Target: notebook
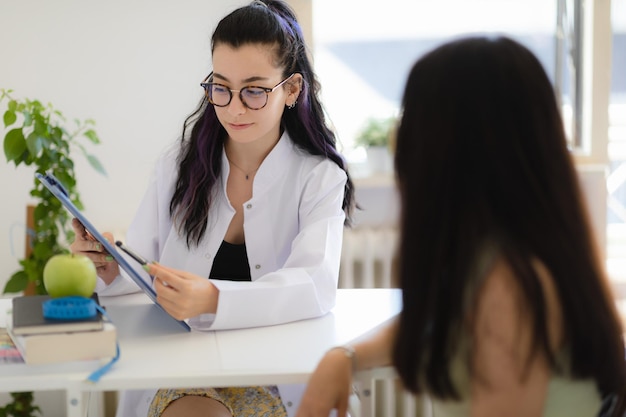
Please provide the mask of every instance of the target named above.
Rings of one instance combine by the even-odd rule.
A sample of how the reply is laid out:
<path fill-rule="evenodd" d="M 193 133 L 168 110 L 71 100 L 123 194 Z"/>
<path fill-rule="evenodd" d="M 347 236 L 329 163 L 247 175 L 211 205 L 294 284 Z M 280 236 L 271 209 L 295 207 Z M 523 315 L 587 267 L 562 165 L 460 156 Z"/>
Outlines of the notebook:
<path fill-rule="evenodd" d="M 88 360 L 96 360 L 115 357 L 117 350 L 117 338 L 116 327 L 110 322 L 105 322 L 102 329 L 98 331 L 87 331 L 36 334 L 28 335 L 15 335 L 12 328 L 7 329 L 12 341 L 26 364 L 44 364 Z"/>
<path fill-rule="evenodd" d="M 48 319 L 44 317 L 43 312 L 42 304 L 52 298 L 47 295 L 33 295 L 16 297 L 12 299 L 12 333 L 16 335 L 25 335 L 85 331 L 102 330 L 103 326 L 103 318 L 99 312 L 95 316 L 78 320 L 64 320 Z M 99 301 L 95 293 L 92 297 L 97 303 Z"/>
<path fill-rule="evenodd" d="M 117 248 L 106 239 L 71 201 L 66 190 L 61 183 L 52 173 L 49 172 L 44 175 L 40 173 L 35 174 L 37 178 L 64 206 L 71 214 L 79 220 L 90 234 L 101 244 L 120 266 L 148 297 L 161 309 L 165 311 L 158 303 L 156 297 L 156 293 L 153 289 L 130 264 L 127 260 L 117 249 Z M 191 330 L 188 324 L 185 321 L 177 320 L 168 314 L 167 316 L 174 320 L 187 331 Z"/>

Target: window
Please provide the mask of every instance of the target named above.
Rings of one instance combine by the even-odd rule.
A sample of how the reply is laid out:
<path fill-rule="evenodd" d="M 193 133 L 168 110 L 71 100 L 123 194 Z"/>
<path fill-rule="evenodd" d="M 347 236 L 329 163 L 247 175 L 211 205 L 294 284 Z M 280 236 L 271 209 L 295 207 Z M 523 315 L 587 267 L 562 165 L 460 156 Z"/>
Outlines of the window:
<path fill-rule="evenodd" d="M 613 30 L 612 43 L 612 65 L 611 89 L 609 109 L 608 155 L 609 161 L 609 174 L 607 180 L 608 203 L 607 216 L 607 264 L 610 275 L 621 297 L 626 299 L 626 0 L 611 0 L 611 20 Z"/>
<path fill-rule="evenodd" d="M 626 298 L 626 0 L 611 0 L 611 11 L 604 10 L 606 2 L 594 2 L 590 0 L 423 0 L 416 2 L 401 0 L 388 0 L 383 3 L 370 0 L 344 0 L 337 2 L 314 0 L 312 14 L 315 65 L 322 85 L 322 96 L 354 176 L 367 175 L 365 152 L 354 145 L 354 137 L 369 116 L 388 117 L 398 113 L 402 89 L 411 66 L 419 56 L 435 46 L 456 36 L 489 32 L 503 33 L 521 42 L 536 54 L 559 89 L 565 123 L 578 163 L 610 167 L 607 185 L 608 203 L 600 202 L 601 212 L 606 214 L 606 249 L 608 269 L 622 295 Z M 596 93 L 602 89 L 588 83 L 584 85 L 576 82 L 574 62 L 579 75 L 591 74 L 589 65 L 599 66 L 596 59 L 609 59 L 612 52 L 612 82 L 610 87 L 609 126 L 592 119 L 591 113 L 607 110 L 597 107 L 592 110 L 589 103 L 596 102 Z M 611 51 L 603 51 L 603 39 L 597 40 L 597 34 L 607 32 L 607 22 L 602 20 L 604 13 L 610 14 L 613 30 Z M 586 19 L 594 19 L 595 30 L 574 33 L 574 25 L 589 24 Z M 577 112 L 575 102 L 586 94 L 586 106 Z M 576 54 L 577 42 L 585 42 L 585 50 L 578 49 Z M 586 8 L 595 12 L 584 16 L 579 12 Z M 596 217 L 604 228 L 604 214 Z M 576 123 L 581 131 L 575 140 Z"/>
<path fill-rule="evenodd" d="M 505 33 L 529 47 L 539 57 L 549 74 L 555 74 L 555 25 L 557 13 L 557 3 L 543 0 L 518 0 L 512 1 L 490 0 L 473 1 L 459 0 L 427 0 L 416 2 L 401 0 L 388 0 L 383 4 L 370 0 L 344 0 L 337 2 L 318 0 L 313 2 L 313 36 L 315 48 L 315 65 L 322 84 L 323 100 L 350 162 L 360 162 L 364 153 L 354 149 L 353 138 L 368 117 L 389 117 L 397 114 L 405 81 L 411 66 L 422 54 L 452 37 L 470 33 L 493 32 Z M 565 92 L 569 92 L 568 84 L 564 84 Z"/>

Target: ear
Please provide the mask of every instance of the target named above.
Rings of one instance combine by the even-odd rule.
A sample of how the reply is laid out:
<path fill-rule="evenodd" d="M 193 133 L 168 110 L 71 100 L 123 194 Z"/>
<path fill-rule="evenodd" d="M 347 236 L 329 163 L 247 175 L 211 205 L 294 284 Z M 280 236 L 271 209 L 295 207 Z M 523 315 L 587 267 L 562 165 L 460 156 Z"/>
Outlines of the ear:
<path fill-rule="evenodd" d="M 290 107 L 294 106 L 302 90 L 303 76 L 299 73 L 295 73 L 292 78 L 288 81 L 286 86 L 288 93 L 285 104 Z"/>

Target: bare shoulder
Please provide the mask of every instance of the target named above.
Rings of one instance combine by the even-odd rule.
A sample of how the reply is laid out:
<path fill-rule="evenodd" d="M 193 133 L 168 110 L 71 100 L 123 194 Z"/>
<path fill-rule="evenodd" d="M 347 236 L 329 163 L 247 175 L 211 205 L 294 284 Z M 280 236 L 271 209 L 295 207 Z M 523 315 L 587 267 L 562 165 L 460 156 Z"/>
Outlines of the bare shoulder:
<path fill-rule="evenodd" d="M 492 336 L 498 335 L 512 345 L 516 345 L 529 343 L 533 332 L 532 323 L 533 310 L 537 307 L 525 298 L 520 283 L 511 266 L 505 259 L 500 257 L 495 260 L 487 274 L 478 295 L 476 310 L 475 335 L 488 333 Z M 562 344 L 562 321 L 560 300 L 551 273 L 541 261 L 534 259 L 531 263 L 536 272 L 543 291 L 547 317 L 548 331 L 553 349 Z"/>
<path fill-rule="evenodd" d="M 520 282 L 513 269 L 504 258 L 495 260 L 488 272 L 478 294 L 474 319 L 471 357 L 472 381 L 472 416 L 520 416 L 541 415 L 545 402 L 551 370 L 546 353 L 541 350 L 533 354 L 533 340 L 535 332 L 533 314 L 537 306 L 525 298 Z M 560 319 L 558 298 L 550 273 L 541 262 L 533 261 L 532 265 L 536 272 L 543 289 L 546 307 L 549 338 L 555 348 L 560 341 L 562 330 Z"/>
<path fill-rule="evenodd" d="M 520 344 L 517 338 L 522 336 L 522 330 L 527 326 L 524 302 L 520 286 L 510 265 L 502 258 L 496 258 L 488 271 L 478 292 L 475 307 L 473 325 L 474 340 L 480 344 L 493 339 L 503 348 L 509 349 Z"/>

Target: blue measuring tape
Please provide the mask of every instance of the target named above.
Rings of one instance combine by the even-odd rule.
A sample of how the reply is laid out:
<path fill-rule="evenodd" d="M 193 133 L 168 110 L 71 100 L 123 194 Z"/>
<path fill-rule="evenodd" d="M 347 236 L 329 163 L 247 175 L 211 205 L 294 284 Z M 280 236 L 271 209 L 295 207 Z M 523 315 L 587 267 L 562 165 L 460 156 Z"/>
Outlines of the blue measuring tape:
<path fill-rule="evenodd" d="M 67 296 L 69 297 L 55 298 L 45 301 L 42 306 L 43 310 L 43 315 L 46 319 L 61 320 L 82 320 L 96 316 L 97 312 L 96 308 L 97 304 L 93 299 L 79 296 Z"/>
<path fill-rule="evenodd" d="M 112 323 L 111 319 L 103 308 L 96 303 L 93 299 L 79 296 L 69 296 L 67 297 L 55 298 L 45 301 L 42 305 L 43 311 L 43 315 L 46 319 L 67 320 L 79 320 L 93 317 L 99 312 L 107 321 Z M 116 340 L 116 355 L 107 363 L 90 374 L 87 378 L 87 380 L 94 383 L 99 381 L 102 376 L 111 369 L 114 363 L 118 361 L 120 354 L 119 344 Z"/>

